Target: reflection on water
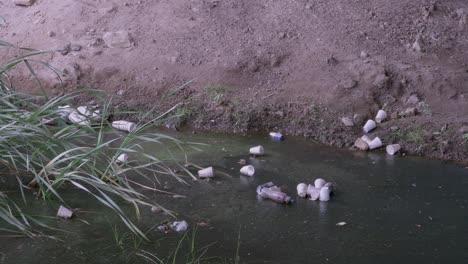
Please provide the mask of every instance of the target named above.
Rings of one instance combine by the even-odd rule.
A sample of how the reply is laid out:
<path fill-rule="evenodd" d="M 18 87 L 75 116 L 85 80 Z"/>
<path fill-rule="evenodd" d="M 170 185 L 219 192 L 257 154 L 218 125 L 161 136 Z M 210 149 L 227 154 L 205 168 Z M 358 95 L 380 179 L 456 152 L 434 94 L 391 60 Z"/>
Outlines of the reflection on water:
<path fill-rule="evenodd" d="M 188 154 L 196 164 L 213 166 L 218 173 L 212 181 L 190 182 L 190 186 L 181 185 L 171 179 L 165 179 L 173 192 L 186 195 L 188 199 L 174 199 L 170 196 L 148 192 L 147 195 L 166 207 L 179 213 L 178 218 L 188 220 L 192 225 L 201 221 L 209 222 L 211 227 L 199 227 L 197 231 L 197 241 L 201 247 L 216 242 L 210 249 L 209 254 L 232 260 L 239 241 L 241 263 L 448 263 L 468 263 L 468 225 L 467 219 L 468 193 L 468 170 L 451 164 L 412 157 L 392 157 L 376 151 L 369 153 L 337 150 L 317 145 L 302 139 L 290 138 L 281 142 L 273 142 L 265 137 L 229 137 L 214 135 L 192 135 L 176 134 L 179 138 L 191 141 L 208 143 L 203 152 L 187 149 Z M 66 235 L 63 243 L 47 240 L 34 240 L 3 238 L 0 242 L 0 252 L 6 253 L 6 263 L 52 263 L 59 262 L 80 263 L 139 263 L 139 257 L 128 258 L 115 244 L 111 229 L 119 219 L 96 205 L 88 196 L 71 192 L 68 198 L 75 202 L 71 205 L 94 213 L 79 213 L 79 218 L 72 221 L 50 221 L 62 228 L 74 232 Z M 298 198 L 295 193 L 296 185 L 301 182 L 312 183 L 318 176 L 336 184 L 337 192 L 328 203 Z M 255 190 L 258 185 L 269 181 L 289 190 L 289 194 L 297 199 L 297 203 L 292 205 L 277 204 L 257 197 Z M 148 234 L 152 240 L 160 242 L 141 246 L 145 250 L 165 256 L 176 244 L 181 234 L 161 234 L 153 231 Z M 151 213 L 149 209 L 142 208 L 141 228 L 147 230 L 161 222 L 170 219 L 167 215 Z M 256 174 L 252 177 L 239 175 L 240 159 L 256 167 Z M 45 207 L 41 201 L 30 204 L 43 215 L 55 215 L 54 206 Z M 248 149 L 259 144 L 264 145 L 267 156 L 248 157 Z M 157 152 L 158 146 L 146 146 Z M 348 224 L 341 226 L 335 225 L 343 221 Z M 88 225 L 80 219 L 93 224 Z"/>

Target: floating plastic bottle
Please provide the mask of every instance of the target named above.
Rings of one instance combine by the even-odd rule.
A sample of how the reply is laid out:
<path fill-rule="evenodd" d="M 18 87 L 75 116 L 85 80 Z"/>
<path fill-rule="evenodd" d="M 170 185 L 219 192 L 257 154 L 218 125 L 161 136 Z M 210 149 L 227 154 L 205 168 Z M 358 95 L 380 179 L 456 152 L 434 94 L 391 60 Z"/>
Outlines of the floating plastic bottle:
<path fill-rule="evenodd" d="M 271 190 L 270 188 L 263 188 L 261 191 L 260 196 L 263 198 L 272 200 L 279 203 L 283 203 L 290 204 L 294 202 L 294 199 L 290 197 L 286 194 L 280 191 Z"/>

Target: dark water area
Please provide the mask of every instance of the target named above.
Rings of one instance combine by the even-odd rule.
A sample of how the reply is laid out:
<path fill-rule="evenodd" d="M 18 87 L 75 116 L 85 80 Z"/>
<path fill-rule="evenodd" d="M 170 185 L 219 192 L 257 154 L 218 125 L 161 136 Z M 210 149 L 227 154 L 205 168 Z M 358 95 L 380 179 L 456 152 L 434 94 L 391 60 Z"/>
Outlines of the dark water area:
<path fill-rule="evenodd" d="M 201 166 L 213 166 L 218 173 L 212 181 L 192 181 L 187 178 L 189 186 L 180 184 L 168 177 L 159 178 L 169 191 L 187 196 L 187 199 L 176 199 L 169 195 L 145 191 L 147 195 L 166 208 L 177 213 L 177 218 L 187 220 L 191 226 L 188 232 L 190 237 L 197 222 L 208 222 L 209 226 L 197 227 L 195 238 L 197 249 L 209 245 L 206 256 L 215 256 L 206 263 L 234 263 L 237 249 L 239 263 L 468 263 L 468 169 L 454 164 L 414 157 L 393 157 L 380 152 L 367 153 L 333 149 L 319 145 L 301 138 L 288 138 L 282 142 L 273 141 L 266 137 L 174 134 L 180 139 L 208 144 L 198 147 L 204 151 L 186 149 L 189 160 Z M 139 256 L 143 250 L 164 259 L 173 251 L 183 234 L 172 233 L 166 234 L 153 230 L 148 232 L 151 243 L 141 243 L 126 230 L 117 216 L 96 203 L 93 198 L 81 192 L 72 191 L 64 195 L 72 208 L 82 208 L 73 220 L 59 220 L 55 218 L 58 202 L 28 201 L 27 212 L 37 216 L 51 226 L 66 232 L 52 232 L 61 240 L 0 237 L 0 263 L 152 263 Z M 328 203 L 297 198 L 296 185 L 301 182 L 312 183 L 318 176 L 336 184 L 336 193 Z M 288 189 L 288 193 L 298 200 L 294 205 L 279 204 L 258 198 L 255 190 L 258 185 L 269 181 Z M 144 231 L 149 230 L 165 220 L 171 220 L 171 216 L 152 212 L 149 208 L 141 207 L 142 218 L 137 225 Z M 256 174 L 252 177 L 239 175 L 240 158 L 256 167 Z M 266 155 L 256 158 L 248 157 L 248 148 L 256 145 L 264 145 Z M 186 263 L 184 256 L 188 251 L 184 246 L 177 263 Z M 158 151 L 159 145 L 146 145 L 147 150 Z M 133 213 L 133 206 L 125 205 L 129 213 Z M 337 226 L 338 222 L 346 222 L 345 226 Z M 3 222 L 0 227 L 8 228 Z M 17 199 L 21 203 L 19 193 Z"/>

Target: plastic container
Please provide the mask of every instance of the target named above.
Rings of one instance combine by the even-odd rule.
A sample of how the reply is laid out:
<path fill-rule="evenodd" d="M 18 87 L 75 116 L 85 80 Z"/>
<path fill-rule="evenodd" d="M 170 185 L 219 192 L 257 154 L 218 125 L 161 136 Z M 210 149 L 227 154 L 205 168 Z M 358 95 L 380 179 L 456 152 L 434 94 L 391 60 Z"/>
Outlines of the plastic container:
<path fill-rule="evenodd" d="M 69 115 L 74 111 L 76 111 L 73 108 L 68 105 L 64 105 L 66 106 L 58 106 L 58 112 L 60 117 L 65 120 L 68 120 Z"/>
<path fill-rule="evenodd" d="M 270 132 L 269 134 L 272 139 L 277 140 L 281 140 L 283 139 L 283 135 L 281 133 L 277 132 Z"/>
<path fill-rule="evenodd" d="M 319 198 L 320 190 L 314 187 L 313 185 L 309 184 L 307 190 L 307 195 L 309 196 L 310 200 L 317 200 Z"/>
<path fill-rule="evenodd" d="M 198 171 L 199 178 L 212 178 L 214 175 L 214 171 L 212 167 L 208 167 Z"/>
<path fill-rule="evenodd" d="M 367 133 L 374 129 L 376 126 L 376 122 L 372 120 L 368 120 L 364 126 L 363 129 L 365 133 Z"/>
<path fill-rule="evenodd" d="M 269 199 L 279 203 L 283 203 L 290 204 L 294 202 L 294 200 L 286 194 L 282 192 L 278 191 L 271 190 L 270 188 L 263 188 L 260 194 L 261 197 L 265 199 Z"/>
<path fill-rule="evenodd" d="M 68 219 L 72 218 L 73 214 L 73 212 L 65 207 L 61 205 L 59 208 L 58 212 L 57 213 L 57 217 L 62 218 Z"/>
<path fill-rule="evenodd" d="M 261 146 L 258 146 L 250 148 L 249 153 L 253 155 L 264 155 L 264 150 L 263 146 L 259 145 Z"/>
<path fill-rule="evenodd" d="M 383 110 L 379 110 L 377 113 L 377 114 L 375 119 L 377 123 L 380 123 L 387 118 L 387 113 Z"/>
<path fill-rule="evenodd" d="M 390 145 L 387 145 L 386 147 L 386 151 L 389 155 L 393 155 L 398 152 L 401 148 L 402 147 L 398 144 L 394 144 Z"/>
<path fill-rule="evenodd" d="M 325 183 L 326 183 L 325 180 L 324 180 L 320 178 L 319 178 L 315 180 L 314 183 L 314 187 L 318 189 L 322 188 Z"/>
<path fill-rule="evenodd" d="M 131 132 L 135 130 L 137 126 L 135 123 L 127 121 L 121 120 L 120 121 L 116 121 L 112 122 L 112 127 L 118 130 L 120 130 L 124 131 Z"/>
<path fill-rule="evenodd" d="M 299 197 L 304 198 L 307 196 L 307 190 L 308 186 L 306 184 L 302 183 L 301 183 L 297 185 L 297 193 Z"/>
<path fill-rule="evenodd" d="M 257 187 L 256 191 L 258 195 L 260 195 L 262 190 L 262 189 L 266 188 L 270 188 L 274 186 L 275 186 L 273 182 L 268 182 L 263 184 L 262 184 Z"/>
<path fill-rule="evenodd" d="M 253 176 L 255 172 L 255 170 L 254 166 L 250 165 L 246 165 L 248 166 L 244 166 L 240 169 L 240 173 L 247 176 Z"/>
<path fill-rule="evenodd" d="M 320 190 L 319 200 L 325 202 L 330 200 L 330 189 L 327 187 L 322 187 Z"/>
<path fill-rule="evenodd" d="M 368 145 L 369 145 L 369 149 L 374 149 L 378 148 L 382 146 L 382 143 L 379 137 L 375 137 Z"/>
<path fill-rule="evenodd" d="M 117 157 L 116 162 L 116 163 L 121 164 L 125 163 L 128 159 L 128 154 L 124 153 L 122 154 L 121 154 Z"/>

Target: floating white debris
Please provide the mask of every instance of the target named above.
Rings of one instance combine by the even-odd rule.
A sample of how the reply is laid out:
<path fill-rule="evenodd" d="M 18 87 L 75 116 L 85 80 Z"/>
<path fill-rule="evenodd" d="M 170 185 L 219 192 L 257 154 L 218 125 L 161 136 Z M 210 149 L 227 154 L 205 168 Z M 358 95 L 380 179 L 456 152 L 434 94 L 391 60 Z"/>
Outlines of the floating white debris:
<path fill-rule="evenodd" d="M 58 212 L 57 213 L 57 217 L 64 218 L 64 219 L 68 219 L 72 218 L 73 214 L 73 212 L 65 207 L 61 205 L 59 208 Z"/>
<path fill-rule="evenodd" d="M 212 178 L 214 175 L 214 171 L 212 167 L 208 167 L 198 171 L 198 174 L 200 178 Z"/>
<path fill-rule="evenodd" d="M 264 150 L 263 146 L 259 145 L 261 146 L 258 146 L 250 148 L 249 153 L 253 155 L 262 155 L 264 154 Z"/>
<path fill-rule="evenodd" d="M 322 178 L 317 178 L 314 182 L 314 184 L 315 188 L 319 189 L 322 188 L 325 183 L 326 183 L 325 180 L 321 179 Z"/>
<path fill-rule="evenodd" d="M 335 225 L 339 226 L 343 226 L 347 224 L 346 222 L 340 222 Z"/>
<path fill-rule="evenodd" d="M 387 145 L 386 147 L 386 151 L 389 155 L 393 155 L 398 152 L 401 148 L 402 147 L 398 144 L 394 144 L 390 145 Z"/>
<path fill-rule="evenodd" d="M 130 132 L 134 131 L 136 128 L 136 124 L 132 122 L 121 120 L 117 121 L 112 122 L 112 127 L 119 130 Z"/>
<path fill-rule="evenodd" d="M 244 166 L 240 169 L 240 173 L 247 176 L 253 176 L 255 172 L 255 170 L 254 166 L 250 165 L 246 165 L 248 166 Z"/>
<path fill-rule="evenodd" d="M 307 194 L 307 190 L 308 186 L 306 184 L 302 183 L 301 183 L 297 185 L 297 193 L 299 197 L 305 198 Z"/>
<path fill-rule="evenodd" d="M 371 120 L 368 120 L 364 126 L 363 129 L 365 133 L 367 133 L 374 129 L 376 126 L 376 125 L 375 121 Z"/>

